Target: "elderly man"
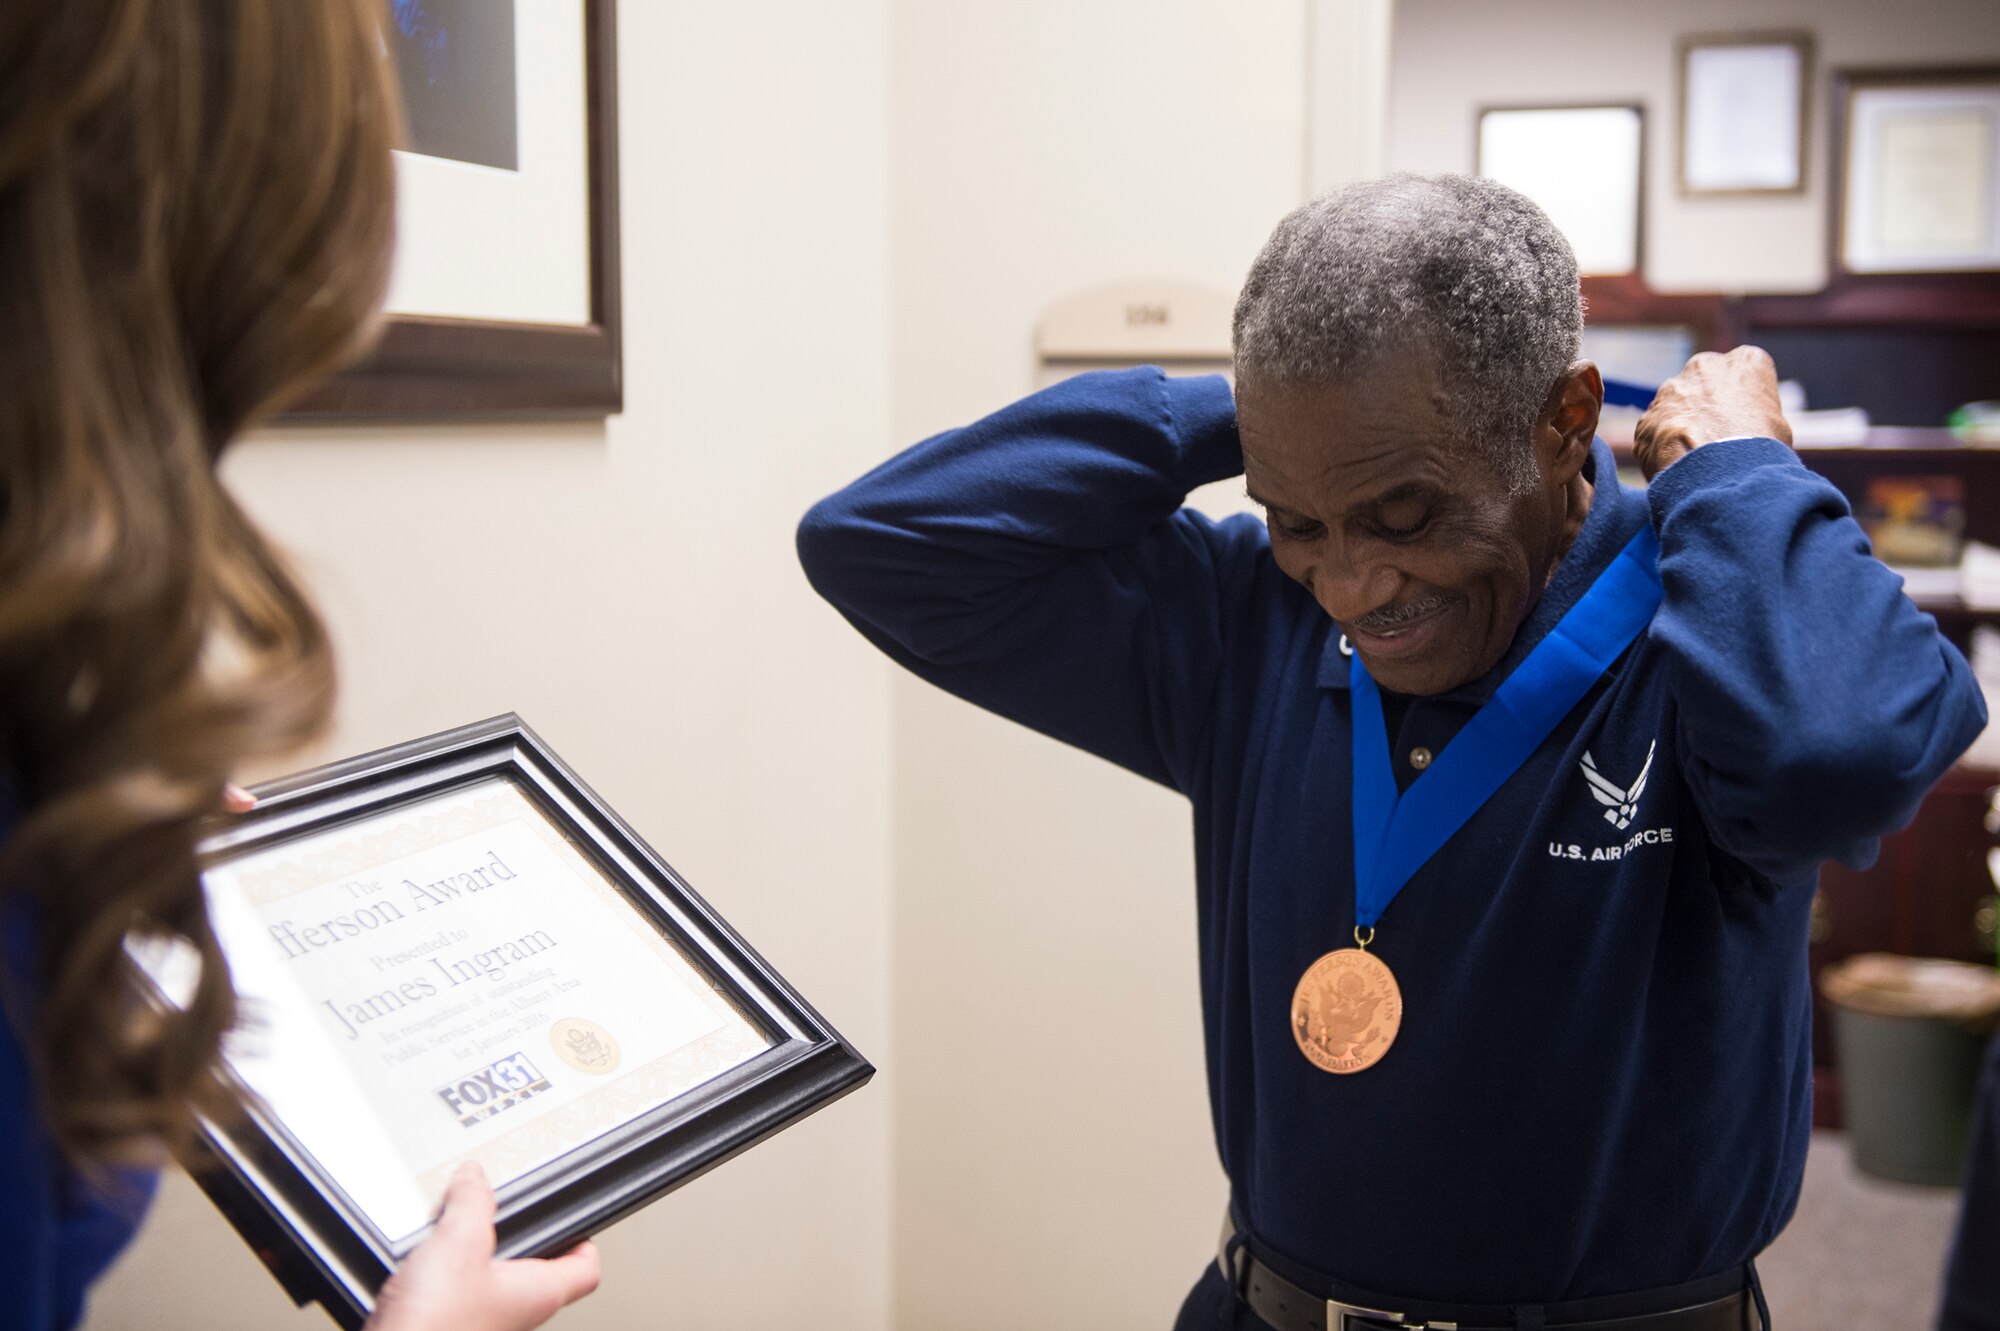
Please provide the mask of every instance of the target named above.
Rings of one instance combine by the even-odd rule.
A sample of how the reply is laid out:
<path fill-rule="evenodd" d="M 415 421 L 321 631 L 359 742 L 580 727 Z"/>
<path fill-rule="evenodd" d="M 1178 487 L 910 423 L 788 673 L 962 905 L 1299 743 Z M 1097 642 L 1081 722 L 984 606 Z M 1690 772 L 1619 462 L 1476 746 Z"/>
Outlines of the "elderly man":
<path fill-rule="evenodd" d="M 1807 919 L 1819 861 L 1867 861 L 1984 723 L 1967 666 L 1870 553 L 1841 496 L 1791 453 L 1770 359 L 1755 349 L 1698 357 L 1662 391 L 1638 431 L 1647 489 L 1622 487 L 1608 446 L 1594 440 L 1603 383 L 1580 353 L 1580 283 L 1571 249 L 1532 202 L 1483 179 L 1398 176 L 1332 193 L 1284 219 L 1253 266 L 1235 311 L 1235 385 L 1144 370 L 1084 375 L 910 450 L 814 508 L 799 535 L 813 584 L 889 656 L 954 693 L 1182 791 L 1193 804 L 1207 1061 L 1216 1134 L 1234 1196 L 1222 1254 L 1183 1306 L 1180 1327 L 1324 1331 L 1390 1325 L 1733 1331 L 1760 1322 L 1753 1261 L 1793 1211 L 1810 1127 Z M 1181 505 L 1194 486 L 1242 473 L 1267 518 L 1211 522 Z"/>

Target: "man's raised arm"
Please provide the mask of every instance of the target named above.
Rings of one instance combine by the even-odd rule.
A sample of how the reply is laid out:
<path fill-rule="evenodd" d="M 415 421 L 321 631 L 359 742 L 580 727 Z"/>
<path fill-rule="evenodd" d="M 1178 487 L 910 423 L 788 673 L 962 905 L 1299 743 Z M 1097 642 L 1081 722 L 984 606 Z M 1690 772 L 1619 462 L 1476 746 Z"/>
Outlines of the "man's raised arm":
<path fill-rule="evenodd" d="M 1721 848 L 1775 879 L 1798 879 L 1829 857 L 1855 865 L 1873 860 L 1879 836 L 1909 823 L 1927 790 L 1979 733 L 1986 719 L 1982 697 L 1962 657 L 1903 593 L 1898 577 L 1876 559 L 1840 492 L 1797 460 L 1777 404 L 1775 373 L 1763 351 L 1742 347 L 1726 356 L 1702 356 L 1666 387 L 1638 431 L 1638 454 L 1653 478 L 1648 493 L 1660 542 L 1665 597 L 1651 634 L 1672 653 L 1673 686 L 1689 761 L 1688 779 Z"/>
<path fill-rule="evenodd" d="M 1231 392 L 1220 376 L 1174 379 L 1154 369 L 1084 374 L 908 450 L 812 508 L 798 530 L 798 551 L 812 585 L 891 658 L 959 696 L 1181 790 L 1203 741 L 1233 595 L 1243 595 L 1265 538 L 1249 518 L 1218 525 L 1179 507 L 1190 489 L 1242 471 Z"/>

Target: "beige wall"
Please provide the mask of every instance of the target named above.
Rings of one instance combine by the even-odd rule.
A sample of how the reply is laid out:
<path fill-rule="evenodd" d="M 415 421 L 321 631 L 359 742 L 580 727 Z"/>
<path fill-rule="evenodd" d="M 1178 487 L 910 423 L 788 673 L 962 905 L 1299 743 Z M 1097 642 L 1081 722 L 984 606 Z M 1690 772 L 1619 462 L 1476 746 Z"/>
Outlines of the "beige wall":
<path fill-rule="evenodd" d="M 896 1324 L 908 1331 L 1164 1327 L 1212 1249 L 1225 1191 L 1209 1130 L 1202 1072 L 1188 808 L 1178 796 L 902 678 L 895 685 Z M 1304 171 L 1305 0 L 1030 0 L 1002 6 L 963 0 L 896 0 L 891 19 L 891 421 L 898 443 L 974 418 L 1025 392 L 1033 378 L 1032 333 L 1040 309 L 1077 289 L 1131 276 L 1201 282 L 1231 293 L 1277 217 L 1300 201 Z"/>
<path fill-rule="evenodd" d="M 1646 118 L 1646 275 L 1663 290 L 1812 291 L 1825 284 L 1828 240 L 1824 197 L 1829 162 L 1826 71 L 1839 68 L 1986 63 L 2000 59 L 2000 5 L 1991 0 L 1925 0 L 1903 5 L 1870 0 L 1587 0 L 1396 0 L 1393 26 L 1388 163 L 1394 169 L 1467 172 L 1474 167 L 1475 110 L 1482 105 L 1609 101 L 1644 103 Z M 1803 28 L 1817 40 L 1806 194 L 1758 199 L 1682 199 L 1677 192 L 1678 37 L 1682 34 Z"/>
<path fill-rule="evenodd" d="M 880 456 L 885 436 L 885 8 L 879 3 L 659 4 L 620 5 L 627 411 L 606 426 L 342 430 L 260 438 L 232 459 L 228 475 L 255 513 L 297 553 L 323 598 L 342 652 L 345 690 L 332 751 L 352 751 L 517 709 L 870 1057 L 892 1067 L 888 985 L 889 673 L 809 591 L 792 555 L 792 526 L 806 505 Z M 604 1292 L 556 1323 L 569 1327 L 882 1329 L 888 1322 L 890 1072 L 868 1087 L 608 1232 Z M 91 1329 L 327 1327 L 317 1309 L 296 1314 L 200 1197 L 179 1184 L 94 1302 Z"/>

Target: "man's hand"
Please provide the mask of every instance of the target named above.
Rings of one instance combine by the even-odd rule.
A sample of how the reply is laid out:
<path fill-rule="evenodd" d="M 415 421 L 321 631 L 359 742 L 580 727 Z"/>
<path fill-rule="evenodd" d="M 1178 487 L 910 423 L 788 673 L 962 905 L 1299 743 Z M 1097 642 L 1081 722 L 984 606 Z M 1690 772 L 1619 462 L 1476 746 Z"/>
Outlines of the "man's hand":
<path fill-rule="evenodd" d="M 1661 386 L 1653 403 L 1636 424 L 1634 440 L 1635 455 L 1648 481 L 1672 463 L 1701 445 L 1731 438 L 1769 437 L 1790 445 L 1793 437 L 1781 409 L 1775 364 L 1765 350 L 1744 345 L 1724 354 L 1703 352 L 1692 358 L 1681 373 Z"/>
<path fill-rule="evenodd" d="M 467 1162 L 452 1176 L 434 1232 L 410 1254 L 382 1289 L 375 1312 L 363 1331 L 529 1331 L 597 1288 L 600 1272 L 598 1251 L 587 1241 L 554 1259 L 495 1260 L 494 1195 L 478 1165 Z"/>

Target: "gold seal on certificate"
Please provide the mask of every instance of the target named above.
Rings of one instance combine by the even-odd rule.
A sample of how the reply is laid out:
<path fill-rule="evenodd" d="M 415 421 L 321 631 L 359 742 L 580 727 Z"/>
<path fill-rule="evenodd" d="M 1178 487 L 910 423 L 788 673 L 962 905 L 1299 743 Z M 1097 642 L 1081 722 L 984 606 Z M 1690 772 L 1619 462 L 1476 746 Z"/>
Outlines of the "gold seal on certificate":
<path fill-rule="evenodd" d="M 461 1161 L 478 1160 L 498 1192 L 500 1257 L 554 1253 L 866 1080 L 873 1069 L 515 717 L 503 717 L 262 787 L 254 811 L 226 820 L 202 847 L 209 914 L 248 1020 L 224 1048 L 245 1112 L 225 1123 L 205 1123 L 188 1167 L 299 1301 L 320 1300 L 344 1326 L 359 1326 L 396 1262 L 426 1234 L 446 1182 Z M 171 968 L 142 957 L 171 1002 Z"/>
<path fill-rule="evenodd" d="M 615 1071 L 621 1057 L 617 1043 L 603 1027 L 582 1018 L 563 1018 L 550 1027 L 550 1042 L 560 1057 L 572 1067 L 582 1072 L 601 1075 Z"/>

